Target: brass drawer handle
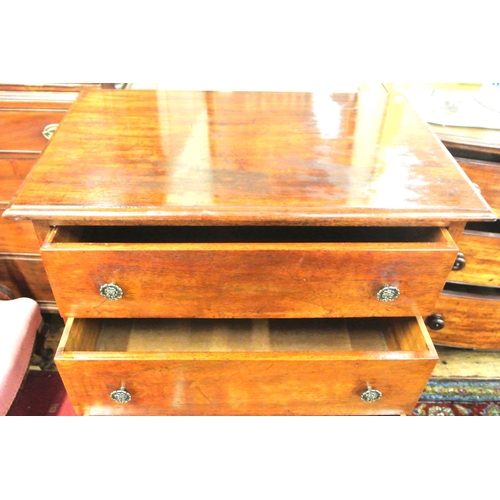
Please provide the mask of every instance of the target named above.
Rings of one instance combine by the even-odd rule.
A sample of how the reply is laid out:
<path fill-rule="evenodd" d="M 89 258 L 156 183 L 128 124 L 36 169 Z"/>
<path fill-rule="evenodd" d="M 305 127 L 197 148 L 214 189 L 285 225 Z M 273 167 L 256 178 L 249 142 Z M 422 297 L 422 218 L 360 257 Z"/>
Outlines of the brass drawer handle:
<path fill-rule="evenodd" d="M 58 124 L 49 124 L 43 129 L 42 134 L 47 140 L 50 140 L 57 129 L 58 128 Z"/>
<path fill-rule="evenodd" d="M 361 399 L 364 401 L 369 403 L 374 402 L 378 400 L 382 397 L 382 393 L 378 390 L 374 389 L 370 386 L 368 386 L 366 391 L 361 395 Z"/>
<path fill-rule="evenodd" d="M 461 270 L 465 267 L 466 263 L 465 255 L 461 252 L 458 252 L 455 262 L 452 268 L 453 271 Z"/>
<path fill-rule="evenodd" d="M 109 284 L 105 284 L 100 287 L 100 294 L 104 297 L 109 300 L 117 300 L 122 298 L 123 296 L 123 290 L 117 285 L 113 283 L 107 283 Z"/>
<path fill-rule="evenodd" d="M 118 403 L 123 404 L 130 402 L 132 398 L 130 393 L 129 392 L 125 390 L 124 386 L 123 386 L 118 390 L 112 391 L 110 394 L 111 399 Z"/>
<path fill-rule="evenodd" d="M 397 287 L 388 285 L 386 283 L 377 293 L 377 298 L 379 301 L 386 302 L 391 302 L 395 300 L 399 297 L 400 293 L 400 291 Z"/>

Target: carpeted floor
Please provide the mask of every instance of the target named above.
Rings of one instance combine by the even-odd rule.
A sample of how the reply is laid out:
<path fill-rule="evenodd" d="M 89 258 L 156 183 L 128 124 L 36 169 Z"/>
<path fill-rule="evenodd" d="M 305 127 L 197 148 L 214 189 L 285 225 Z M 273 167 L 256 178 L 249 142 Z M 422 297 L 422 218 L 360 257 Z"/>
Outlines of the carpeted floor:
<path fill-rule="evenodd" d="M 17 397 L 9 411 L 8 416 L 76 416 L 58 372 L 54 370 L 42 371 L 38 371 L 30 370 Z"/>
<path fill-rule="evenodd" d="M 431 378 L 412 415 L 421 416 L 500 416 L 500 379 L 466 378 L 459 379 L 441 378 Z M 10 416 L 74 416 L 75 414 L 58 373 L 55 369 L 47 371 L 30 371 L 18 396 L 9 413 Z"/>
<path fill-rule="evenodd" d="M 500 379 L 468 378 L 431 378 L 413 413 L 418 416 L 500 416 Z"/>

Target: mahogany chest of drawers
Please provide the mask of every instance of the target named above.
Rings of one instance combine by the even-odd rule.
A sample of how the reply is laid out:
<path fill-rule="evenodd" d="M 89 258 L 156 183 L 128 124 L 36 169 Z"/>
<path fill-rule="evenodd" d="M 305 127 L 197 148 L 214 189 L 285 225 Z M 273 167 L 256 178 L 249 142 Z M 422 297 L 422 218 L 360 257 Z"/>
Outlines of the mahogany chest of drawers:
<path fill-rule="evenodd" d="M 438 360 L 423 318 L 431 315 L 459 251 L 454 240 L 467 221 L 493 221 L 494 213 L 431 131 L 400 95 L 377 90 L 346 94 L 235 92 L 89 91 L 79 96 L 61 127 L 5 215 L 12 219 L 32 219 L 39 237 L 43 262 L 66 326 L 55 361 L 78 415 L 378 415 L 410 413 Z"/>

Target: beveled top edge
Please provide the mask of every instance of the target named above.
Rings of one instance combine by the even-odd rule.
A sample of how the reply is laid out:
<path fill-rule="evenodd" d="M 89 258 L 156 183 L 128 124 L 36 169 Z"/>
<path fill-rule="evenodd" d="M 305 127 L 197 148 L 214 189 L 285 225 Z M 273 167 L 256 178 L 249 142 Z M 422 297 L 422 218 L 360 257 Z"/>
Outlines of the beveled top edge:
<path fill-rule="evenodd" d="M 384 209 L 374 210 L 368 215 L 363 208 L 355 209 L 351 208 L 346 212 L 327 213 L 320 211 L 312 213 L 309 207 L 301 212 L 297 207 L 292 211 L 265 210 L 261 207 L 254 210 L 240 211 L 236 212 L 230 207 L 222 210 L 220 206 L 217 211 L 201 210 L 195 215 L 190 211 L 160 211 L 155 208 L 138 210 L 136 207 L 129 209 L 104 208 L 97 211 L 85 210 L 80 207 L 34 207 L 13 205 L 4 211 L 3 216 L 8 219 L 41 220 L 60 223 L 82 223 L 89 222 L 106 225 L 114 224 L 119 225 L 200 225 L 294 225 L 333 226 L 337 225 L 366 226 L 398 226 L 402 225 L 415 226 L 443 226 L 450 222 L 485 221 L 494 221 L 498 219 L 493 211 L 489 213 L 473 211 L 450 214 L 449 210 L 429 213 L 413 211 L 388 212 Z"/>

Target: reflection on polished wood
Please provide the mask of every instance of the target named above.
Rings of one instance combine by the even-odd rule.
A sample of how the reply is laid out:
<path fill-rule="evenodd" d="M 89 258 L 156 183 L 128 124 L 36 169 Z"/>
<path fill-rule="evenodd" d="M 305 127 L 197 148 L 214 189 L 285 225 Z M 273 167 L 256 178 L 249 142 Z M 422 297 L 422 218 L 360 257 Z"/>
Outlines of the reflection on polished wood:
<path fill-rule="evenodd" d="M 353 94 L 282 93 L 260 92 L 179 92 L 126 90 L 118 92 L 90 90 L 80 96 L 8 213 L 10 217 L 81 221 L 91 217 L 94 224 L 120 220 L 130 223 L 207 224 L 262 224 L 439 225 L 445 220 L 492 219 L 493 215 L 437 140 L 401 96 L 372 91 Z"/>

